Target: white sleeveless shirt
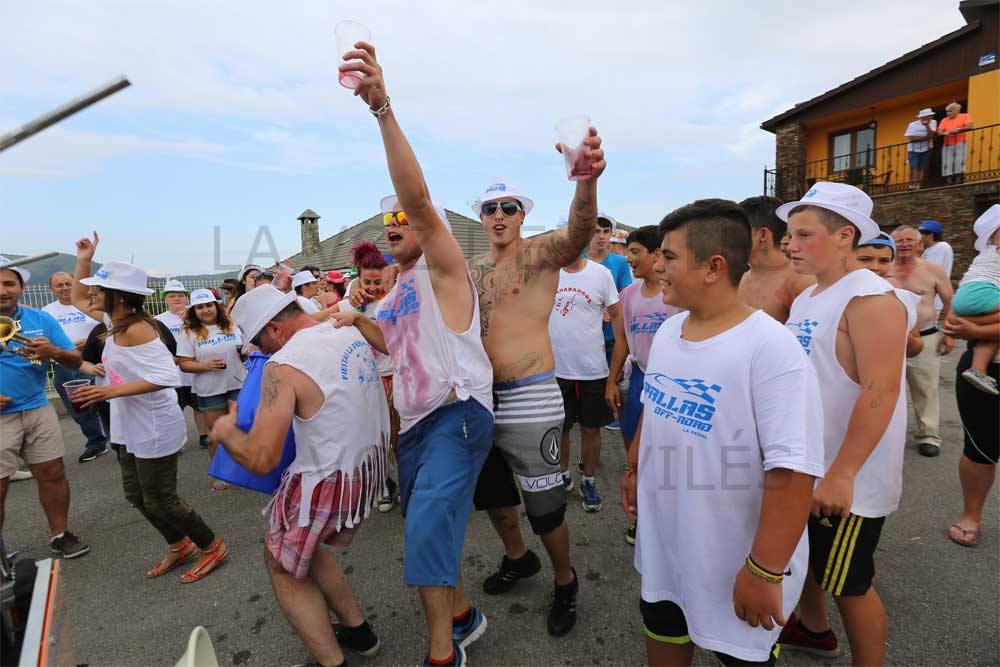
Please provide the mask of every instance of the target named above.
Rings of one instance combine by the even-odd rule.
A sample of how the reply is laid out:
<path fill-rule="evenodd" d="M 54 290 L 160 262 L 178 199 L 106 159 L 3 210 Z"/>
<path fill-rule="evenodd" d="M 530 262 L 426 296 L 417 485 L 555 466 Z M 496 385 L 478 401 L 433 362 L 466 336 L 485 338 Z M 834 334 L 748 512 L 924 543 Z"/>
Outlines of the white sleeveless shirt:
<path fill-rule="evenodd" d="M 855 404 L 861 393 L 861 387 L 848 376 L 838 361 L 835 348 L 837 331 L 842 314 L 852 299 L 856 297 L 891 293 L 899 297 L 891 284 L 868 269 L 858 269 L 849 273 L 814 297 L 815 285 L 808 288 L 796 298 L 792 305 L 787 326 L 798 339 L 810 358 L 818 376 L 824 419 L 825 470 L 829 468 L 842 447 Z M 905 363 L 900 371 L 900 391 L 887 429 L 855 478 L 851 512 L 862 517 L 873 518 L 883 517 L 897 510 L 902 488 L 902 470 L 906 428 Z M 906 332 L 899 339 L 899 346 L 906 348 Z M 907 308 L 907 320 L 910 325 L 910 312 Z"/>
<path fill-rule="evenodd" d="M 309 420 L 294 415 L 292 424 L 296 445 L 296 457 L 285 474 L 301 474 L 302 499 L 310 499 L 317 484 L 337 471 L 343 474 L 346 483 L 342 485 L 342 495 L 352 499 L 351 487 L 354 474 L 359 475 L 362 492 L 345 525 L 350 528 L 360 519 L 362 507 L 366 517 L 371 506 L 382 494 L 386 471 L 389 434 L 389 415 L 383 387 L 367 342 L 354 327 L 335 329 L 330 321 L 298 331 L 267 363 L 289 365 L 308 376 L 323 392 L 324 404 Z M 310 501 L 301 502 L 298 526 L 309 525 Z"/>
<path fill-rule="evenodd" d="M 399 274 L 395 286 L 381 302 L 375 315 L 391 358 L 394 372 L 393 399 L 401 420 L 401 434 L 447 402 L 453 390 L 458 400 L 474 399 L 492 413 L 492 366 L 483 347 L 480 334 L 480 315 L 477 292 L 472 282 L 471 275 L 466 271 L 468 286 L 472 296 L 473 308 L 470 327 L 463 333 L 454 333 L 444 322 L 433 290 L 426 259 L 422 256 L 413 267 Z"/>

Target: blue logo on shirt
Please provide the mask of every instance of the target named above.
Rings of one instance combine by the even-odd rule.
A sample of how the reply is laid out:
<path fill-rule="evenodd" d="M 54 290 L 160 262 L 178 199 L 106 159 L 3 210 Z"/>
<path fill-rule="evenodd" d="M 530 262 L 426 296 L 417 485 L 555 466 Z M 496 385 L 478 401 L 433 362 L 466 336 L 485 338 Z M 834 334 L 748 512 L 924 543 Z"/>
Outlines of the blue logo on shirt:
<path fill-rule="evenodd" d="M 235 342 L 237 338 L 234 333 L 226 334 L 221 333 L 214 336 L 202 340 L 198 340 L 196 344 L 200 348 L 206 346 L 214 346 L 229 342 Z"/>
<path fill-rule="evenodd" d="M 629 326 L 629 332 L 635 335 L 655 335 L 662 324 L 668 317 L 667 313 L 661 312 L 657 312 L 640 316 L 632 319 Z"/>
<path fill-rule="evenodd" d="M 789 321 L 786 325 L 790 330 L 791 328 L 808 356 L 811 354 L 812 335 L 820 324 L 818 321 L 805 319 L 800 322 L 793 322 Z"/>
<path fill-rule="evenodd" d="M 358 366 L 356 380 L 362 384 L 370 384 L 379 378 L 372 355 L 365 353 L 369 346 L 364 340 L 357 340 L 347 347 L 342 356 L 340 364 L 340 373 L 342 381 L 351 379 L 351 361 L 353 357 L 358 360 Z"/>
<path fill-rule="evenodd" d="M 420 308 L 420 303 L 414 286 L 415 282 L 415 277 L 411 277 L 399 284 L 399 293 L 391 306 L 382 308 L 378 313 L 377 320 L 392 320 L 395 325 L 395 319 L 418 313 Z"/>
<path fill-rule="evenodd" d="M 653 414 L 667 420 L 672 420 L 684 428 L 684 432 L 703 438 L 713 429 L 712 420 L 716 411 L 715 401 L 723 388 L 717 384 L 708 384 L 706 380 L 699 378 L 686 379 L 680 378 L 672 378 L 662 373 L 650 372 L 645 377 L 644 392 L 649 400 L 654 406 Z"/>

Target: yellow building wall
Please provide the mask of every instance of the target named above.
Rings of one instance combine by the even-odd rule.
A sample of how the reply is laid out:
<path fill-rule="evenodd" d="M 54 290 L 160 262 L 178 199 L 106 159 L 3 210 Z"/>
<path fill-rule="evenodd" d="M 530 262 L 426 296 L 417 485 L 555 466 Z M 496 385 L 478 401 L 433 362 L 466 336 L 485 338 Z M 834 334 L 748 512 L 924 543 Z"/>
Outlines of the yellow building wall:
<path fill-rule="evenodd" d="M 977 75 L 969 78 L 968 87 L 968 111 L 977 127 L 1000 123 L 1000 68 L 992 71 Z"/>

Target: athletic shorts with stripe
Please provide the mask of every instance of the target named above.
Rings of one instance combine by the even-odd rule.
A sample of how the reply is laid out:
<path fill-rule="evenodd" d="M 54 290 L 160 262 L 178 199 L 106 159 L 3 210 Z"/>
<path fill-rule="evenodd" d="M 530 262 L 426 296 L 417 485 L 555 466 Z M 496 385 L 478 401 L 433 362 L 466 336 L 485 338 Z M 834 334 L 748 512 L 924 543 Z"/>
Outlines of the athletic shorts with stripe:
<path fill-rule="evenodd" d="M 683 610 L 676 603 L 666 600 L 652 603 L 640 598 L 640 610 L 642 617 L 644 634 L 651 640 L 665 644 L 684 645 L 692 643 Z M 747 666 L 754 665 L 775 665 L 780 654 L 780 646 L 776 643 L 772 648 L 767 661 L 757 662 L 752 662 L 724 653 L 713 651 L 720 663 L 725 667 Z"/>
<path fill-rule="evenodd" d="M 810 563 L 815 580 L 822 589 L 836 596 L 862 596 L 870 589 L 875 572 L 874 555 L 886 517 L 868 518 L 851 514 L 846 518 L 809 516 L 808 529 Z"/>
<path fill-rule="evenodd" d="M 553 373 L 549 372 L 494 385 L 494 446 L 480 474 L 473 502 L 477 510 L 516 506 L 518 502 L 518 485 L 523 496 L 527 516 L 534 532 L 540 535 L 546 534 L 562 525 L 565 513 L 566 499 L 560 468 L 560 445 L 564 412 L 562 395 Z"/>

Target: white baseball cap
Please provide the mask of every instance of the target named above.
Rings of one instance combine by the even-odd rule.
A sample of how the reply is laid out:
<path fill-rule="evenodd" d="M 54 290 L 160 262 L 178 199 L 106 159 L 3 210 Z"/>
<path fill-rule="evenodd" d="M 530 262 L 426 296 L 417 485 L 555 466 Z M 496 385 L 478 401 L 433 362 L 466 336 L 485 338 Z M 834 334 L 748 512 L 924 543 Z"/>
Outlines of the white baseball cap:
<path fill-rule="evenodd" d="M 399 204 L 398 197 L 394 194 L 383 197 L 380 203 L 380 209 L 382 213 L 391 213 L 404 210 Z M 432 204 L 439 217 L 444 223 L 449 232 L 453 230 L 447 218 L 447 214 L 444 208 L 434 201 Z"/>
<path fill-rule="evenodd" d="M 20 275 L 22 282 L 26 284 L 29 280 L 31 275 L 30 271 L 21 267 L 15 266 L 8 266 L 4 269 L 10 270 Z M 4 256 L 0 255 L 0 264 L 8 263 L 13 261 Z"/>
<path fill-rule="evenodd" d="M 525 215 L 529 214 L 533 207 L 533 201 L 529 198 L 523 195 L 519 187 L 503 177 L 496 177 L 492 182 L 478 198 L 469 203 L 478 218 L 481 214 L 481 208 L 483 203 L 493 201 L 504 198 L 514 198 L 520 202 L 524 210 Z"/>
<path fill-rule="evenodd" d="M 166 282 L 161 290 L 161 294 L 174 293 L 183 293 L 187 294 L 189 292 L 181 282 L 175 279 L 171 279 Z"/>
<path fill-rule="evenodd" d="M 189 308 L 193 308 L 198 305 L 217 302 L 215 295 L 209 289 L 201 288 L 191 292 L 190 297 Z"/>
<path fill-rule="evenodd" d="M 232 318 L 241 329 L 245 341 L 252 341 L 270 320 L 298 297 L 294 292 L 285 293 L 266 283 L 243 295 L 236 303 L 231 313 Z"/>
<path fill-rule="evenodd" d="M 974 231 L 977 237 L 974 246 L 978 252 L 983 252 L 987 249 L 991 237 L 1000 227 L 1000 204 L 994 204 L 981 215 L 974 223 Z"/>
<path fill-rule="evenodd" d="M 917 118 L 932 117 L 935 115 L 934 111 L 930 108 L 924 108 L 917 113 Z"/>
<path fill-rule="evenodd" d="M 611 216 L 607 214 L 602 212 L 598 212 L 597 218 L 598 220 L 603 219 L 608 221 L 611 225 L 612 231 L 612 236 L 614 233 L 617 229 L 617 221 Z"/>
<path fill-rule="evenodd" d="M 143 295 L 150 295 L 155 291 L 147 287 L 147 273 L 143 269 L 128 263 L 116 261 L 108 261 L 91 277 L 80 280 L 81 284 Z"/>
<path fill-rule="evenodd" d="M 318 280 L 311 271 L 303 270 L 295 274 L 292 279 L 292 289 L 314 282 L 318 282 Z"/>
<path fill-rule="evenodd" d="M 800 206 L 814 206 L 832 211 L 844 217 L 857 227 L 860 233 L 858 243 L 863 244 L 875 239 L 881 230 L 878 224 L 870 217 L 873 207 L 872 199 L 863 191 L 856 187 L 841 183 L 821 181 L 812 186 L 801 200 L 784 204 L 776 209 L 775 214 L 783 221 L 787 223 L 790 212 Z"/>

